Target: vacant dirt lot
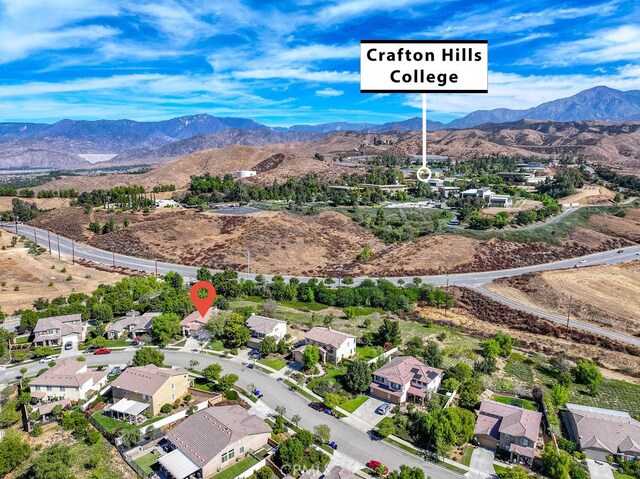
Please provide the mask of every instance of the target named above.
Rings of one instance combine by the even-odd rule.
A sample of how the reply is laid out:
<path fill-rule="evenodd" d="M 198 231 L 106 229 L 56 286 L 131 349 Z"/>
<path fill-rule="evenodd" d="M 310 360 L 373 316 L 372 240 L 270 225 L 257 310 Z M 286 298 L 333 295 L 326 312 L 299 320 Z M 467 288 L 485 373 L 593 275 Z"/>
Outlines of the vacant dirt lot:
<path fill-rule="evenodd" d="M 561 204 L 565 204 L 578 203 L 582 205 L 611 204 L 615 196 L 615 193 L 605 187 L 594 185 L 587 185 L 572 195 L 562 198 L 557 201 Z"/>
<path fill-rule="evenodd" d="M 27 249 L 20 243 L 13 249 L 10 245 L 12 235 L 3 230 L 0 240 L 0 246 L 5 245 L 7 250 L 0 250 L 0 293 L 2 298 L 1 305 L 3 312 L 12 313 L 17 309 L 31 307 L 34 300 L 40 297 L 50 299 L 62 295 L 67 295 L 73 292 L 91 293 L 100 283 L 113 283 L 124 277 L 119 274 L 95 270 L 78 264 L 72 265 L 70 261 L 58 261 L 57 255 L 49 256 L 48 251 L 40 255 L 27 254 Z M 66 268 L 66 272 L 62 272 L 62 268 Z M 66 281 L 70 275 L 72 280 Z M 15 291 L 17 285 L 19 290 Z"/>
<path fill-rule="evenodd" d="M 625 218 L 607 215 L 599 215 L 591 217 L 589 223 L 601 231 L 607 234 L 622 237 L 634 242 L 640 242 L 640 209 L 627 209 Z"/>
<path fill-rule="evenodd" d="M 39 208 L 44 209 L 50 209 L 62 207 L 69 205 L 70 200 L 66 198 L 18 198 L 24 201 L 30 202 L 35 202 Z M 13 197 L 0 196 L 0 211 L 11 210 L 12 206 L 12 201 Z"/>
<path fill-rule="evenodd" d="M 542 206 L 542 202 L 528 199 L 524 199 L 513 206 L 508 208 L 498 207 L 490 207 L 483 209 L 483 215 L 488 216 L 494 216 L 501 212 L 516 213 L 520 211 L 526 211 L 543 207 Z"/>
<path fill-rule="evenodd" d="M 502 280 L 488 286 L 489 289 L 514 299 L 522 301 L 534 307 L 564 315 L 570 310 L 572 316 L 614 329 L 639 334 L 640 326 L 640 261 L 621 265 L 608 265 L 576 268 L 568 270 L 551 271 Z"/>

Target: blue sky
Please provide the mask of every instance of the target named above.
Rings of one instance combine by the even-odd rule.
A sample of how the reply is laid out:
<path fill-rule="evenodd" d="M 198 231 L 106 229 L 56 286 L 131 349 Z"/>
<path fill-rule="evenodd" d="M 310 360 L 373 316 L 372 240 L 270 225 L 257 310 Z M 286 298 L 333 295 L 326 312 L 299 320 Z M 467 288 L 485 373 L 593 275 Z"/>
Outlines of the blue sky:
<path fill-rule="evenodd" d="M 155 120 L 196 113 L 251 118 L 271 126 L 338 121 L 381 123 L 420 116 L 420 96 L 407 94 L 379 95 L 359 93 L 359 40 L 364 39 L 489 39 L 489 94 L 432 94 L 428 98 L 429 119 L 447 121 L 477 109 L 526 108 L 598 85 L 627 90 L 640 88 L 640 3 L 636 1 L 502 1 L 470 2 L 450 0 L 302 0 L 297 2 L 238 0 L 155 0 L 0 0 L 0 121 L 56 121 L 63 118 Z"/>

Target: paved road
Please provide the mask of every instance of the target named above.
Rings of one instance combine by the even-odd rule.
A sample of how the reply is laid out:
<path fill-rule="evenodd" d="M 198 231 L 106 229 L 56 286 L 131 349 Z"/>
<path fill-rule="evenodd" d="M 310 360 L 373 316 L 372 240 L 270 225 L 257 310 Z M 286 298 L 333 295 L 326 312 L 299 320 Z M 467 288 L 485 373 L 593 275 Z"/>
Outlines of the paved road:
<path fill-rule="evenodd" d="M 344 421 L 313 410 L 307 406 L 308 400 L 289 390 L 287 386 L 266 374 L 254 369 L 247 369 L 240 362 L 216 357 L 206 354 L 168 350 L 164 350 L 166 363 L 175 366 L 188 367 L 191 359 L 199 361 L 198 370 L 212 363 L 219 363 L 224 369 L 225 374 L 232 373 L 239 375 L 238 385 L 242 387 L 252 384 L 264 394 L 263 401 L 272 409 L 281 404 L 287 408 L 286 416 L 290 418 L 297 413 L 301 417 L 300 426 L 311 431 L 315 425 L 326 424 L 331 428 L 331 438 L 337 442 L 341 450 L 363 465 L 371 459 L 379 460 L 392 469 L 397 469 L 403 464 L 422 467 L 431 479 L 461 479 L 461 476 L 449 470 L 423 460 L 386 442 L 372 440 L 367 434 L 355 428 Z M 87 365 L 108 364 L 112 365 L 125 364 L 133 358 L 133 351 L 115 351 L 108 356 L 86 356 Z M 6 371 L 0 371 L 0 383 L 5 383 L 15 378 L 21 368 L 13 368 Z M 36 372 L 44 366 L 36 362 L 26 366 L 28 375 Z"/>
<path fill-rule="evenodd" d="M 562 325 L 567 325 L 567 317 L 555 314 L 539 309 L 528 306 L 489 290 L 481 286 L 473 288 L 482 294 L 488 297 L 513 308 L 519 310 L 541 317 Z M 593 325 L 593 324 L 575 319 L 569 317 L 569 326 L 616 340 L 625 343 L 640 346 L 640 339 L 631 335 L 617 332 Z"/>
<path fill-rule="evenodd" d="M 17 232 L 47 248 L 51 245 L 51 253 L 57 256 L 59 247 L 59 253 L 65 256 L 85 259 L 96 263 L 119 266 L 152 273 L 164 274 L 170 271 L 175 271 L 188 279 L 196 279 L 198 265 L 181 265 L 162 262 L 113 253 L 83 244 L 78 244 L 71 240 L 28 225 L 17 224 Z M 640 244 L 620 250 L 613 250 L 555 262 L 502 270 L 444 275 L 420 276 L 423 282 L 442 286 L 446 284 L 471 287 L 477 287 L 500 278 L 517 276 L 521 274 L 576 267 L 576 265 L 585 266 L 622 263 L 640 259 Z M 638 338 L 620 333 L 616 333 L 582 322 L 575 321 L 570 324 L 574 328 L 606 335 L 631 344 L 638 345 Z M 507 305 L 521 309 L 528 307 L 494 294 L 493 299 Z M 397 283 L 401 280 L 407 283 L 413 280 L 413 275 L 403 277 L 386 277 L 392 282 Z M 3 223 L 2 227 L 11 232 L 16 232 L 16 225 Z M 255 279 L 255 274 L 239 273 L 242 278 Z M 558 316 L 550 315 L 546 318 L 557 322 Z M 354 285 L 361 282 L 366 278 L 354 278 Z M 300 281 L 309 281 L 309 277 L 299 276 Z M 274 275 L 264 275 L 269 281 Z M 481 293 L 486 294 L 486 290 L 478 289 Z M 285 280 L 291 277 L 285 275 Z"/>

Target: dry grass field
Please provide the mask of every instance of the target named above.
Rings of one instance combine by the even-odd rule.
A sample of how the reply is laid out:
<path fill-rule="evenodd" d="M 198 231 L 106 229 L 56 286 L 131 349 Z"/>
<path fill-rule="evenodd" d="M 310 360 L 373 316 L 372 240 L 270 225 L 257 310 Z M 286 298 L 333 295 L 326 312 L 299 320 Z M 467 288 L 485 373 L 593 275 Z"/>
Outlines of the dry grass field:
<path fill-rule="evenodd" d="M 537 308 L 564 315 L 570 310 L 573 317 L 593 322 L 610 328 L 635 334 L 640 333 L 640 261 L 619 265 L 606 265 L 545 272 L 496 282 L 487 287 L 495 292 Z"/>
<path fill-rule="evenodd" d="M 557 201 L 561 204 L 568 204 L 577 203 L 583 205 L 612 204 L 615 196 L 614 192 L 604 187 L 596 185 L 587 185 L 572 195 L 561 198 Z"/>
<path fill-rule="evenodd" d="M 2 299 L 0 303 L 3 312 L 10 313 L 18 309 L 31 307 L 34 300 L 40 297 L 50 299 L 75 292 L 91 293 L 100 283 L 113 283 L 124 277 L 119 274 L 97 270 L 77 264 L 73 265 L 62 256 L 62 261 L 57 260 L 57 255 L 49 255 L 48 251 L 39 255 L 28 254 L 27 249 L 20 242 L 14 247 L 10 246 L 12 235 L 3 230 L 0 240 L 0 246 L 6 246 L 7 250 L 0 250 L 0 295 Z M 62 268 L 66 268 L 66 272 L 62 272 Z M 19 286 L 18 292 L 14 289 Z"/>

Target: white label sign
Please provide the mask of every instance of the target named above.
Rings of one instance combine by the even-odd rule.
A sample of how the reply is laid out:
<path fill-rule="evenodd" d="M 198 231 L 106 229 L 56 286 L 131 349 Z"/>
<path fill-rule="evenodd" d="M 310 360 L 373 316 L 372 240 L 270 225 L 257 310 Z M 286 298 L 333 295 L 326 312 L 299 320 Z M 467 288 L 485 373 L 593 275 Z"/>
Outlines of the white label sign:
<path fill-rule="evenodd" d="M 488 93 L 488 42 L 484 40 L 436 40 L 426 41 L 361 40 L 361 93 Z"/>

